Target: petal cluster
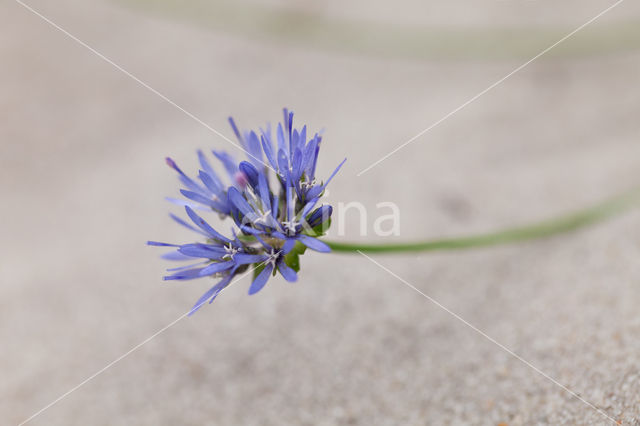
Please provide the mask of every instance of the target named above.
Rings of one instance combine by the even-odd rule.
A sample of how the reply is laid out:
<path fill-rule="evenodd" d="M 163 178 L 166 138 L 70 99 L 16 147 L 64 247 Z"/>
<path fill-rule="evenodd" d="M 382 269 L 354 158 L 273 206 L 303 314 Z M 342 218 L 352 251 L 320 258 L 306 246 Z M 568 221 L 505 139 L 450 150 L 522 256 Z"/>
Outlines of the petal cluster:
<path fill-rule="evenodd" d="M 167 164 L 176 171 L 183 187 L 180 191 L 184 199 L 167 198 L 172 202 L 184 206 L 189 222 L 175 215 L 169 215 L 179 224 L 203 237 L 203 243 L 173 244 L 149 241 L 149 245 L 171 247 L 172 251 L 162 256 L 168 260 L 189 261 L 188 265 L 169 269 L 165 280 L 188 280 L 203 277 L 212 277 L 218 280 L 196 303 L 190 313 L 194 312 L 207 302 L 211 303 L 222 290 L 230 284 L 236 275 L 252 270 L 255 275 L 248 294 L 254 294 L 263 288 L 271 276 L 279 272 L 287 281 L 296 282 L 300 256 L 307 248 L 321 252 L 329 252 L 330 248 L 318 238 L 329 228 L 332 206 L 321 204 L 321 198 L 327 185 L 346 161 L 340 163 L 326 181 L 317 181 L 315 174 L 322 137 L 317 133 L 308 138 L 306 126 L 296 130 L 293 125 L 293 112 L 284 109 L 284 120 L 276 126 L 274 136 L 270 124 L 261 130 L 241 132 L 233 119 L 229 118 L 230 124 L 248 160 L 237 162 L 231 154 L 219 151 L 211 151 L 222 171 L 218 173 L 203 151 L 197 151 L 200 169 L 195 177 L 190 177 L 170 158 L 166 159 Z M 232 222 L 229 237 L 216 230 L 194 210 L 205 210 L 215 212 L 222 218 Z"/>

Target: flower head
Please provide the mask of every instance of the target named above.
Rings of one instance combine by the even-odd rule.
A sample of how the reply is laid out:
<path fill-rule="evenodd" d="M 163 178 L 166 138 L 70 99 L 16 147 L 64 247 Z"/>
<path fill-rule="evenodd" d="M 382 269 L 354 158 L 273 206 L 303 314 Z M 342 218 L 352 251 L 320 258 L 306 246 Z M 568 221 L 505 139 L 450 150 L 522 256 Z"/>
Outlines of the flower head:
<path fill-rule="evenodd" d="M 167 158 L 167 164 L 178 172 L 179 180 L 185 186 L 180 191 L 186 200 L 168 199 L 183 206 L 192 224 L 174 215 L 169 215 L 179 224 L 199 234 L 206 240 L 202 243 L 172 244 L 149 241 L 148 245 L 172 247 L 173 251 L 162 256 L 169 260 L 183 260 L 198 261 L 185 266 L 167 269 L 171 274 L 164 277 L 165 280 L 188 280 L 203 277 L 213 277 L 220 280 L 200 298 L 190 313 L 194 312 L 207 301 L 212 302 L 219 293 L 232 282 L 233 277 L 250 269 L 254 270 L 254 278 L 248 294 L 254 294 L 263 288 L 270 277 L 278 272 L 288 281 L 296 282 L 299 269 L 299 257 L 308 248 L 321 252 L 329 252 L 330 248 L 316 237 L 322 236 L 329 226 L 332 209 L 330 205 L 319 205 L 326 186 L 345 162 L 341 162 L 326 181 L 318 183 L 315 174 L 321 138 L 317 133 L 308 140 L 306 126 L 299 130 L 293 127 L 293 113 L 284 108 L 284 122 L 277 125 L 275 142 L 269 125 L 258 134 L 253 131 L 241 133 L 231 117 L 229 122 L 247 156 L 247 161 L 236 162 L 232 156 L 224 152 L 213 151 L 213 155 L 220 161 L 227 175 L 226 179 L 220 178 L 202 151 L 198 151 L 200 167 L 197 179 L 193 179 L 183 172 L 172 159 Z M 222 219 L 230 217 L 232 221 L 231 237 L 227 237 L 217 231 L 193 209 L 215 211 Z"/>

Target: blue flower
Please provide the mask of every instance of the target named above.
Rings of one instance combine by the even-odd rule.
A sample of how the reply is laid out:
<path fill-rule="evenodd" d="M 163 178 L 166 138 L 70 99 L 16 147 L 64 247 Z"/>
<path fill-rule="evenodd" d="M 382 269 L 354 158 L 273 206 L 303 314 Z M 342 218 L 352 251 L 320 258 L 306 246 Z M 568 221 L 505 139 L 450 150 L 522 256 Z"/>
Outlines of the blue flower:
<path fill-rule="evenodd" d="M 180 267 L 167 269 L 171 274 L 164 277 L 165 280 L 188 280 L 204 277 L 213 277 L 220 280 L 204 294 L 193 307 L 190 314 L 207 302 L 211 303 L 221 291 L 231 283 L 234 277 L 249 270 L 254 272 L 254 279 L 249 289 L 249 294 L 254 294 L 263 288 L 270 277 L 278 272 L 288 281 L 296 282 L 299 269 L 299 257 L 308 248 L 321 252 L 329 252 L 330 248 L 318 238 L 328 229 L 332 208 L 328 205 L 318 205 L 327 185 L 345 162 L 340 164 L 324 183 L 316 183 L 315 173 L 321 138 L 317 133 L 308 141 L 306 126 L 299 130 L 293 128 L 293 113 L 284 109 L 284 123 L 277 126 L 277 150 L 272 140 L 270 126 L 258 136 L 254 131 L 240 132 L 233 119 L 228 120 L 249 160 L 238 163 L 228 153 L 213 151 L 214 156 L 222 163 L 228 177 L 225 181 L 219 177 L 201 150 L 197 152 L 201 167 L 197 180 L 186 175 L 171 158 L 167 158 L 167 164 L 178 172 L 180 181 L 186 187 L 180 191 L 188 200 L 169 199 L 175 203 L 183 205 L 192 224 L 172 214 L 171 219 L 206 239 L 201 243 L 173 244 L 150 241 L 149 245 L 172 247 L 173 251 L 162 256 L 168 260 L 188 260 L 193 263 Z M 221 218 L 231 217 L 236 227 L 231 230 L 231 239 L 217 231 L 195 212 L 195 208 L 217 212 Z M 270 179 L 270 170 L 276 171 Z"/>

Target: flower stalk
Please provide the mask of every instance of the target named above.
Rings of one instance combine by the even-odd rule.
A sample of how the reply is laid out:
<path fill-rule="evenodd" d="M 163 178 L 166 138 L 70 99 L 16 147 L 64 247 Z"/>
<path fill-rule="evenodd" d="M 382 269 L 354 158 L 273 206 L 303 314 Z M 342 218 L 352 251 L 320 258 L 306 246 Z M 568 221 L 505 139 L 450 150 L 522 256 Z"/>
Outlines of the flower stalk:
<path fill-rule="evenodd" d="M 324 240 L 333 252 L 352 253 L 360 252 L 367 253 L 398 253 L 461 250 L 521 242 L 553 236 L 559 234 L 574 231 L 601 222 L 623 213 L 636 206 L 640 203 L 640 186 L 631 190 L 579 211 L 528 225 L 501 230 L 493 232 L 474 235 L 403 243 L 382 243 L 366 244 Z"/>

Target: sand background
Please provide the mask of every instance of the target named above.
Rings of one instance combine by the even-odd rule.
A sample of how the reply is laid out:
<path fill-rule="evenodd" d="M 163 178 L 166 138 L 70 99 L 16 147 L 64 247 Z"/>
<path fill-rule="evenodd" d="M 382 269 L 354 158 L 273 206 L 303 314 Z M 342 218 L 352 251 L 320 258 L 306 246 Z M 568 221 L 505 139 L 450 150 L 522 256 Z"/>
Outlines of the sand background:
<path fill-rule="evenodd" d="M 640 45 L 626 28 L 640 28 L 640 6 L 628 0 L 556 52 L 540 59 L 360 178 L 356 173 L 469 99 L 554 41 L 600 12 L 612 2 L 584 1 L 364 2 L 301 2 L 211 3 L 205 14 L 188 9 L 195 3 L 109 1 L 32 1 L 28 4 L 227 136 L 226 116 L 232 113 L 245 128 L 280 119 L 280 107 L 289 106 L 313 129 L 326 128 L 320 170 L 325 176 L 346 155 L 348 162 L 331 187 L 331 202 L 360 201 L 375 219 L 377 202 L 392 201 L 401 208 L 401 239 L 460 235 L 524 223 L 588 205 L 640 183 Z M 177 194 L 177 180 L 162 160 L 168 154 L 188 170 L 196 170 L 195 149 L 233 147 L 13 1 L 0 3 L 0 360 L 0 423 L 17 424 L 184 313 L 211 284 L 205 280 L 182 283 L 162 283 L 164 263 L 145 240 L 186 241 L 192 237 L 170 221 L 165 196 Z M 611 424 L 606 419 L 361 256 L 305 255 L 299 284 L 274 280 L 256 297 L 245 296 L 249 282 L 240 282 L 192 318 L 183 320 L 30 422 L 35 425 L 226 425 L 339 424 L 372 425 Z M 378 261 L 625 425 L 640 425 L 640 210 L 582 232 L 537 242 L 465 252 L 375 257 Z M 480 52 L 471 47 L 446 49 L 451 38 L 494 37 L 496 28 L 532 35 L 531 42 L 506 49 L 501 43 Z M 367 43 L 357 42 L 358 30 L 335 42 L 334 21 L 343 27 L 368 28 Z M 434 36 L 398 53 L 403 37 L 426 29 Z M 359 240 L 355 217 L 349 217 L 345 239 Z M 313 30 L 295 25 L 299 16 L 319 17 Z M 281 13 L 288 19 L 265 25 L 264 18 Z M 607 35 L 622 44 L 595 45 Z M 277 32 L 283 26 L 300 36 Z"/>

